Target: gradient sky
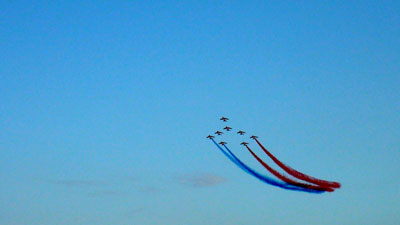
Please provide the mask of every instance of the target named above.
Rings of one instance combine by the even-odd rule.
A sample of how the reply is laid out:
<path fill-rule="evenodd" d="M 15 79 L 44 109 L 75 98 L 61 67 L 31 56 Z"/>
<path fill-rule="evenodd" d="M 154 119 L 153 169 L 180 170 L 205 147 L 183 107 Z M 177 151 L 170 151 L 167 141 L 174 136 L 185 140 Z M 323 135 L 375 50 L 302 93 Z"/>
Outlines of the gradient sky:
<path fill-rule="evenodd" d="M 153 3 L 146 1 L 1 1 L 0 9 L 0 224 L 15 225 L 62 225 L 189 224 L 193 225 L 304 224 L 316 225 L 324 224 L 395 225 L 400 221 L 400 117 L 400 5 L 398 1 L 308 1 L 304 3 L 277 1 L 161 1 Z M 281 160 L 296 169 L 317 177 L 342 182 L 342 188 L 334 192 L 318 195 L 284 190 L 264 184 L 237 168 L 205 137 L 224 125 L 218 119 L 222 116 L 230 117 L 230 126 L 259 136 L 262 143 Z M 267 173 L 238 142 L 249 138 L 232 135 L 217 140 L 228 140 L 230 148 L 245 162 L 260 172 Z M 252 141 L 250 146 L 267 159 Z"/>

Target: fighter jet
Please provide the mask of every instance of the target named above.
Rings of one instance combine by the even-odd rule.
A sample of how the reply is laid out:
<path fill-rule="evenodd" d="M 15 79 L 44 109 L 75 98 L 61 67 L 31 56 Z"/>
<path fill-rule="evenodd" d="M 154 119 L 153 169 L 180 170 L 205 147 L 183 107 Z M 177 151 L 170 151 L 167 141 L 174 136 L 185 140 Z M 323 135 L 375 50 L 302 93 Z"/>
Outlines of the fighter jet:
<path fill-rule="evenodd" d="M 213 139 L 214 137 L 215 136 L 209 135 L 205 138 Z"/>
<path fill-rule="evenodd" d="M 227 126 L 222 129 L 224 129 L 228 131 L 229 131 L 233 128 Z"/>
<path fill-rule="evenodd" d="M 223 117 L 219 120 L 223 120 L 221 121 L 226 122 L 226 121 L 230 119 L 227 119 L 229 118 Z"/>
<path fill-rule="evenodd" d="M 239 130 L 237 133 L 241 135 L 244 135 L 246 132 Z"/>
<path fill-rule="evenodd" d="M 226 145 L 228 143 L 221 141 L 223 142 L 218 143 L 221 145 Z"/>
<path fill-rule="evenodd" d="M 250 138 L 255 140 L 256 139 L 259 137 L 253 135 L 253 136 L 250 137 Z"/>
<path fill-rule="evenodd" d="M 241 145 L 247 146 L 249 144 L 246 142 L 242 142 Z"/>
<path fill-rule="evenodd" d="M 224 133 L 220 131 L 216 131 L 215 134 L 220 135 Z"/>

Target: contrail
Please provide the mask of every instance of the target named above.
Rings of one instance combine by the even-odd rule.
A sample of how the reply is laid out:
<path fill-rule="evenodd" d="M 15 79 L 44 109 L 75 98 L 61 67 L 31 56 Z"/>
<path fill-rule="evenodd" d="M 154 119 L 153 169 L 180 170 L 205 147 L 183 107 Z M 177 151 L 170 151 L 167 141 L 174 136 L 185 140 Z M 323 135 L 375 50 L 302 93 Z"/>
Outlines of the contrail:
<path fill-rule="evenodd" d="M 309 182 L 323 187 L 336 188 L 340 188 L 341 184 L 337 182 L 323 180 L 304 174 L 286 165 L 280 161 L 267 150 L 255 137 L 254 139 L 257 143 L 270 158 L 281 168 L 289 174 L 301 180 Z"/>
<path fill-rule="evenodd" d="M 270 172 L 275 176 L 281 180 L 292 185 L 309 189 L 317 190 L 321 190 L 331 192 L 335 191 L 334 190 L 333 188 L 327 187 L 312 185 L 300 182 L 297 182 L 297 181 L 287 177 L 272 168 L 255 154 L 248 146 L 249 145 L 244 145 L 257 161 L 261 164 Z"/>
<path fill-rule="evenodd" d="M 289 190 L 300 191 L 311 193 L 322 193 L 325 191 L 321 190 L 315 190 L 298 187 L 289 184 L 276 181 L 275 180 L 268 177 L 260 174 L 249 167 L 237 158 L 229 149 L 226 145 L 224 145 L 225 149 L 230 153 L 225 152 L 225 150 L 220 147 L 214 139 L 211 139 L 213 142 L 223 154 L 227 157 L 240 168 L 246 172 L 250 174 L 259 179 L 259 180 L 271 185 L 280 187 L 281 188 Z"/>

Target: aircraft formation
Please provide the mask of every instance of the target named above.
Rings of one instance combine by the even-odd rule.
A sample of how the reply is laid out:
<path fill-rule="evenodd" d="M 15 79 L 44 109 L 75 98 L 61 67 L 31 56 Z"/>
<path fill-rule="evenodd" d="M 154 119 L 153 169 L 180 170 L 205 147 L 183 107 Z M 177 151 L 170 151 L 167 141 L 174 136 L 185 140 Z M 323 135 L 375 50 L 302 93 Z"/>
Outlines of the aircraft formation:
<path fill-rule="evenodd" d="M 249 138 L 256 142 L 256 143 L 273 162 L 281 169 L 287 173 L 285 174 L 277 171 L 265 162 L 249 147 L 249 143 L 244 141 L 239 144 L 247 149 L 252 156 L 269 172 L 279 180 L 277 180 L 269 177 L 256 171 L 240 160 L 227 146 L 228 143 L 224 141 L 217 143 L 215 140 L 215 136 L 209 135 L 206 138 L 210 139 L 218 148 L 223 154 L 241 169 L 265 183 L 285 189 L 313 193 L 317 193 L 332 192 L 336 189 L 341 187 L 341 184 L 337 182 L 324 180 L 313 177 L 300 172 L 288 166 L 279 160 L 268 150 L 264 147 L 258 139 L 258 136 L 252 135 Z M 226 125 L 223 130 L 230 132 L 233 128 Z M 247 133 L 244 131 L 240 130 L 235 133 L 242 136 Z M 220 120 L 225 123 L 230 119 L 223 116 Z M 224 133 L 218 130 L 214 133 L 218 136 L 222 136 Z"/>
<path fill-rule="evenodd" d="M 218 130 L 213 133 L 219 136 L 223 134 L 225 134 L 224 133 Z M 224 122 L 227 122 L 229 119 L 230 118 L 222 117 L 219 119 Z M 223 130 L 230 131 L 232 130 L 232 127 L 226 126 L 223 129 Z M 247 132 L 240 130 L 236 132 L 238 133 L 236 134 L 243 135 Z M 209 135 L 205 138 L 212 139 L 216 138 L 215 137 L 211 135 Z M 220 145 L 224 145 L 228 143 L 223 141 L 219 143 Z M 249 137 L 253 139 L 258 138 L 258 137 L 253 135 L 253 136 Z M 242 142 L 241 145 L 248 145 L 248 143 L 246 142 Z"/>

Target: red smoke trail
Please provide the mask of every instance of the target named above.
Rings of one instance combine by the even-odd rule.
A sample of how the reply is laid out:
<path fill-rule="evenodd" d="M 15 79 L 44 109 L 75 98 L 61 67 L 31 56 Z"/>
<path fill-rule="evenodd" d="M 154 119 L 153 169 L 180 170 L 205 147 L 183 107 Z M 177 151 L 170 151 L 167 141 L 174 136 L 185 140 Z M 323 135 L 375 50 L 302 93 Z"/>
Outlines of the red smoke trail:
<path fill-rule="evenodd" d="M 307 189 L 288 184 L 283 182 L 277 181 L 259 173 L 255 171 L 248 166 L 244 163 L 232 153 L 230 149 L 225 145 L 223 145 L 225 149 L 225 150 L 211 138 L 211 140 L 224 155 L 240 168 L 258 179 L 268 184 L 282 188 L 288 190 L 301 191 L 311 193 L 319 194 L 325 192 L 322 190 L 317 190 Z"/>
<path fill-rule="evenodd" d="M 287 190 L 300 191 L 311 193 L 318 194 L 324 193 L 326 191 L 318 190 L 314 190 L 305 188 L 297 187 L 293 185 L 283 182 L 277 181 L 259 173 L 255 171 L 249 167 L 244 163 L 225 145 L 223 145 L 225 149 L 225 150 L 223 150 L 220 145 L 211 138 L 211 140 L 219 149 L 219 150 L 235 164 L 240 168 L 246 172 L 252 175 L 261 181 L 262 181 L 268 184 L 282 188 Z M 225 152 L 226 149 L 229 152 Z"/>
<path fill-rule="evenodd" d="M 298 182 L 289 178 L 282 174 L 272 168 L 258 157 L 246 144 L 245 146 L 248 150 L 259 163 L 261 164 L 270 172 L 275 176 L 283 181 L 292 185 L 293 185 L 309 189 L 318 190 L 323 190 L 325 191 L 332 192 L 335 190 L 329 187 L 317 186 L 304 183 Z"/>
<path fill-rule="evenodd" d="M 285 171 L 291 175 L 301 180 L 309 182 L 324 187 L 336 188 L 340 188 L 341 184 L 337 182 L 329 181 L 318 179 L 308 175 L 302 173 L 287 166 L 281 162 L 268 151 L 256 138 L 255 140 L 257 143 L 272 160 L 280 167 Z"/>

